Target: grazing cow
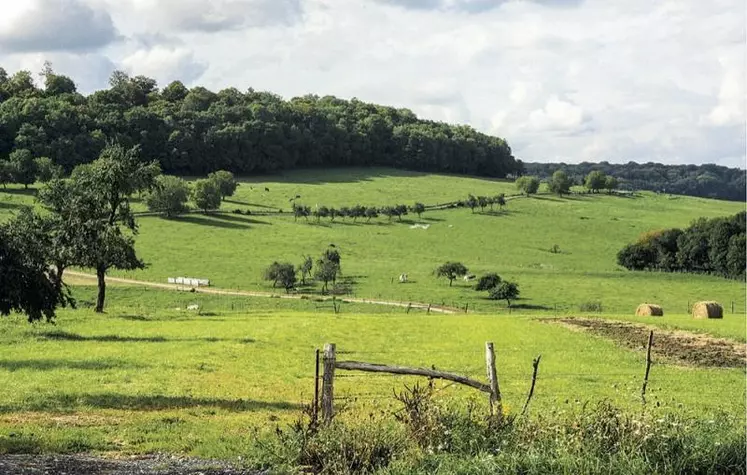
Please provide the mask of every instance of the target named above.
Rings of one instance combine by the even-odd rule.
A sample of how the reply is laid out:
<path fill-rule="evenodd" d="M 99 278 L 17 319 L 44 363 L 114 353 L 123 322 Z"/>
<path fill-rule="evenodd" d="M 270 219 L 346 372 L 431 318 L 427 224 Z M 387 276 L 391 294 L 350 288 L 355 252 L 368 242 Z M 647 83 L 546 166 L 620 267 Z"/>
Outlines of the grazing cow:
<path fill-rule="evenodd" d="M 187 306 L 187 310 L 194 311 L 200 310 L 199 309 L 199 305 L 195 304 L 192 304 Z"/>
<path fill-rule="evenodd" d="M 399 282 L 401 283 L 405 283 L 408 281 L 408 277 L 406 273 L 401 273 L 399 277 Z"/>
<path fill-rule="evenodd" d="M 475 279 L 477 277 L 473 274 L 468 274 L 463 277 L 464 281 L 470 281 Z"/>

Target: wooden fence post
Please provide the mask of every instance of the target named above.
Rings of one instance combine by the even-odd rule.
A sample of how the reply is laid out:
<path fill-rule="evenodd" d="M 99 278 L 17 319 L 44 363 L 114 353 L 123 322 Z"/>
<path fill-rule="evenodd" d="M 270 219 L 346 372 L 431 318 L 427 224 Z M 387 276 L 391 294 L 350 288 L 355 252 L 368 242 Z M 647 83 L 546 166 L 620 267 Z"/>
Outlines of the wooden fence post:
<path fill-rule="evenodd" d="M 336 358 L 336 346 L 333 342 L 324 346 L 323 365 L 324 366 L 322 392 L 322 410 L 324 422 L 329 423 L 333 419 L 334 378 Z"/>
<path fill-rule="evenodd" d="M 314 393 L 313 420 L 314 426 L 316 426 L 318 422 L 319 396 L 319 383 L 320 361 L 320 350 L 317 348 L 315 351 L 315 379 L 314 386 L 315 384 Z"/>
<path fill-rule="evenodd" d="M 497 414 L 499 418 L 502 416 L 502 410 L 501 397 L 497 375 L 495 360 L 495 355 L 493 342 L 486 342 L 486 362 L 487 372 L 490 388 L 490 411 L 492 416 L 494 412 L 493 406 L 497 404 Z"/>
<path fill-rule="evenodd" d="M 427 314 L 430 314 L 431 306 L 430 302 L 427 309 Z"/>

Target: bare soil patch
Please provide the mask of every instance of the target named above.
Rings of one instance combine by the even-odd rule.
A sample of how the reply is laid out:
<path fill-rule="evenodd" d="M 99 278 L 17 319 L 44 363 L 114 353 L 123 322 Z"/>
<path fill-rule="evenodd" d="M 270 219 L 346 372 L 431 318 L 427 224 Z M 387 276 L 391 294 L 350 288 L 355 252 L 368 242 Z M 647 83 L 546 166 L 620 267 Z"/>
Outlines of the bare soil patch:
<path fill-rule="evenodd" d="M 575 330 L 587 331 L 610 339 L 628 348 L 636 350 L 644 350 L 647 344 L 649 332 L 654 330 L 654 343 L 652 349 L 652 355 L 666 358 L 678 364 L 703 367 L 723 367 L 744 368 L 746 363 L 747 345 L 733 341 L 684 331 L 674 331 L 646 325 L 609 320 L 572 317 L 568 318 L 543 320 L 554 323 L 561 324 Z"/>

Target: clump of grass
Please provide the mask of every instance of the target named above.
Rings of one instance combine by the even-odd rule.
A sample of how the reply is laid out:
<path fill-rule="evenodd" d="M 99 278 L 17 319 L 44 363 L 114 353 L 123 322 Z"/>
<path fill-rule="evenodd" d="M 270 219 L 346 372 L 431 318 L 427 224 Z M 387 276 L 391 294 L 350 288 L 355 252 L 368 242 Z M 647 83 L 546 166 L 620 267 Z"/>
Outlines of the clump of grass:
<path fill-rule="evenodd" d="M 342 422 L 338 420 L 327 426 L 320 427 L 298 424 L 287 430 L 281 430 L 253 456 L 264 455 L 262 466 L 325 473 L 359 474 L 374 473 L 400 474 L 465 473 L 528 474 L 561 473 L 591 474 L 600 472 L 620 474 L 745 473 L 745 433 L 738 420 L 724 416 L 704 421 L 677 413 L 660 414 L 653 412 L 635 413 L 623 411 L 606 401 L 584 406 L 577 412 L 556 412 L 529 420 L 508 416 L 499 419 L 481 416 L 468 405 L 459 407 L 435 402 L 428 388 L 415 387 L 397 395 L 404 407 L 395 414 L 395 421 L 382 417 L 371 417 L 365 422 Z"/>

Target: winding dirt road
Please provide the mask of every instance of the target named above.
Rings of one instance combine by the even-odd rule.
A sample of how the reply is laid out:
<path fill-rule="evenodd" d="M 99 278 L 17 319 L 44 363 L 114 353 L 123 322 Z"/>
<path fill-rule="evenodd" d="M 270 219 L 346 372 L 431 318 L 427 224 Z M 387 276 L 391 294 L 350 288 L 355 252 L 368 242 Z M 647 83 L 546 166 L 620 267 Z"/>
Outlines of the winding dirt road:
<path fill-rule="evenodd" d="M 233 296 L 260 297 L 271 298 L 294 299 L 300 300 L 302 297 L 329 300 L 333 297 L 321 297 L 317 295 L 305 294 L 281 294 L 268 292 L 256 291 L 228 290 L 210 287 L 195 287 L 193 292 L 200 293 Z M 379 305 L 406 308 L 421 309 L 444 314 L 453 314 L 459 311 L 453 308 L 416 302 L 407 303 L 360 298 L 338 297 L 337 299 L 346 303 L 355 303 Z M 127 285 L 137 285 L 175 291 L 191 291 L 193 287 L 180 285 L 112 277 L 106 276 L 106 282 Z M 67 270 L 64 275 L 86 280 L 95 280 L 97 275 Z"/>

